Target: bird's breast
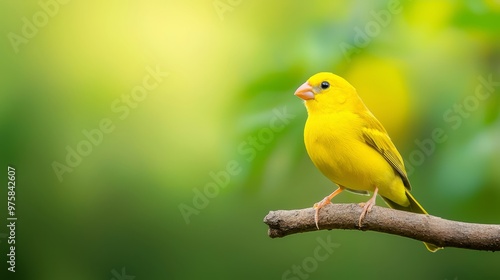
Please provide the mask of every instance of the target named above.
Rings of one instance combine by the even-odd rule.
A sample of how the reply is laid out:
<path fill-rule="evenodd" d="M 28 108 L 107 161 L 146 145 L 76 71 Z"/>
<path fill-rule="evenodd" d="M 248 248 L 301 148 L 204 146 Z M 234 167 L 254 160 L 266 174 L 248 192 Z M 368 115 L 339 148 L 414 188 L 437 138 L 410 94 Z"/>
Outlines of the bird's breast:
<path fill-rule="evenodd" d="M 309 117 L 304 132 L 305 145 L 308 153 L 315 166 L 327 177 L 335 183 L 354 190 L 366 190 L 373 191 L 377 181 L 387 180 L 384 178 L 379 178 L 382 174 L 386 174 L 388 169 L 392 174 L 392 168 L 379 153 L 365 143 L 361 135 L 362 121 L 357 115 L 348 112 L 332 115 L 327 115 L 320 117 Z"/>

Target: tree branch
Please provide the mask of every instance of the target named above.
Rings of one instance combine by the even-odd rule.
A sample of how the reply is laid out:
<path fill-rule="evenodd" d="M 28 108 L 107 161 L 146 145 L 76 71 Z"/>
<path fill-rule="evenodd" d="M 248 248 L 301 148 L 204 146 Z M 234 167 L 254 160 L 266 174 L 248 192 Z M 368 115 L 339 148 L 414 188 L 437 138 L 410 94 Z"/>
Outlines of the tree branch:
<path fill-rule="evenodd" d="M 382 232 L 410 238 L 431 243 L 441 247 L 453 247 L 477 250 L 500 251 L 500 225 L 466 223 L 448 220 L 433 216 L 407 212 L 381 207 L 374 206 L 371 212 L 365 216 L 361 229 L 358 225 L 358 220 L 361 213 L 361 207 L 356 204 L 329 204 L 321 209 L 319 217 L 319 229 L 335 229 L 368 230 Z M 311 207 L 307 209 L 270 211 L 268 215 L 264 218 L 264 222 L 269 226 L 268 234 L 271 238 L 282 237 L 296 233 L 308 232 L 317 230 L 314 221 L 315 210 Z"/>

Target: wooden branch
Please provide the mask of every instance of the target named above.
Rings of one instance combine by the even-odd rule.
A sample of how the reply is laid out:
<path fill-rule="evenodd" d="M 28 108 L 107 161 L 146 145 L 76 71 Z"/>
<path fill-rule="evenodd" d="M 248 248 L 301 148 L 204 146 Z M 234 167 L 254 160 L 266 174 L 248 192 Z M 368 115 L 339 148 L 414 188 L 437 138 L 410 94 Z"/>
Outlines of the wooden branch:
<path fill-rule="evenodd" d="M 319 217 L 319 226 L 321 230 L 332 229 L 370 230 L 392 234 L 410 238 L 431 243 L 441 247 L 453 247 L 477 250 L 500 251 L 500 225 L 468 223 L 443 219 L 438 217 L 401 211 L 388 208 L 374 206 L 364 219 L 361 229 L 358 225 L 358 220 L 361 213 L 361 207 L 356 204 L 329 204 L 321 209 Z M 317 230 L 314 221 L 315 210 L 311 208 L 304 209 L 271 211 L 264 219 L 264 223 L 269 226 L 268 234 L 271 238 L 282 237 L 296 233 L 308 232 Z"/>

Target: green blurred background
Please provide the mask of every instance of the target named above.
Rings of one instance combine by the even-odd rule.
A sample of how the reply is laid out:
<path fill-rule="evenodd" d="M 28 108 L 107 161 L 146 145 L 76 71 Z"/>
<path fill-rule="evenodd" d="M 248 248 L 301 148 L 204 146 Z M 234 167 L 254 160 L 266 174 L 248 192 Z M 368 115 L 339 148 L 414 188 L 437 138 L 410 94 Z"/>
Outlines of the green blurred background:
<path fill-rule="evenodd" d="M 482 223 L 500 223 L 500 49 L 500 3 L 494 0 L 464 1 L 234 1 L 69 1 L 43 0 L 18 2 L 4 1 L 0 4 L 0 97 L 1 165 L 5 172 L 0 199 L 0 279 L 275 279 L 492 279 L 500 276 L 498 253 L 448 248 L 431 255 L 419 241 L 373 232 L 343 231 L 320 231 L 271 240 L 262 219 L 271 210 L 310 207 L 336 188 L 311 163 L 305 151 L 302 135 L 306 114 L 302 102 L 292 92 L 310 76 L 319 71 L 333 71 L 351 82 L 369 107 L 387 129 L 411 171 L 412 192 L 431 214 L 450 219 Z M 16 274 L 7 271 L 7 165 L 16 167 Z M 338 244 L 325 261 L 313 260 L 320 238 Z M 368 198 L 343 192 L 333 202 L 361 202 Z M 444 143 L 429 142 L 435 129 L 445 131 Z M 482 84 L 479 77 L 494 81 L 490 91 L 476 92 Z M 67 164 L 68 151 L 80 149 L 84 156 L 69 156 L 74 168 Z M 102 121 L 113 128 L 111 132 L 97 132 Z M 295 266 L 301 267 L 303 274 L 286 274 Z M 92 145 L 83 131 L 95 139 Z M 280 111 L 282 122 L 274 121 Z"/>

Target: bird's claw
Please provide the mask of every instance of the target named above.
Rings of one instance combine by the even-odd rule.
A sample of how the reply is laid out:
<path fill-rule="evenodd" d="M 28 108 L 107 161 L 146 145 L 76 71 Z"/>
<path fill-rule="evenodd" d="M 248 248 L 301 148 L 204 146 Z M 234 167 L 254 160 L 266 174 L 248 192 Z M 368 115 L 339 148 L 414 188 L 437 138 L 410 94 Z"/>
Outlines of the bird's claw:
<path fill-rule="evenodd" d="M 378 188 L 376 188 L 374 192 L 374 194 L 366 203 L 362 203 L 358 204 L 363 208 L 362 211 L 362 212 L 359 218 L 358 224 L 361 229 L 363 219 L 365 218 L 366 214 L 370 212 L 372 209 L 372 208 L 376 203 L 376 196 L 378 192 Z"/>
<path fill-rule="evenodd" d="M 318 225 L 319 219 L 319 210 L 326 205 L 331 203 L 331 199 L 341 192 L 342 192 L 343 188 L 339 188 L 325 198 L 324 198 L 319 202 L 314 204 L 313 208 L 315 209 L 315 223 L 318 230 L 319 230 L 319 223 Z"/>
<path fill-rule="evenodd" d="M 360 203 L 359 205 L 364 208 L 363 209 L 361 215 L 360 215 L 358 223 L 359 227 L 363 226 L 362 225 L 362 222 L 366 215 L 366 214 L 370 212 L 374 204 L 370 203 Z"/>
<path fill-rule="evenodd" d="M 315 209 L 315 216 L 314 218 L 316 227 L 319 231 L 319 210 L 326 205 L 332 202 L 326 197 L 319 202 L 314 204 L 313 208 Z"/>

